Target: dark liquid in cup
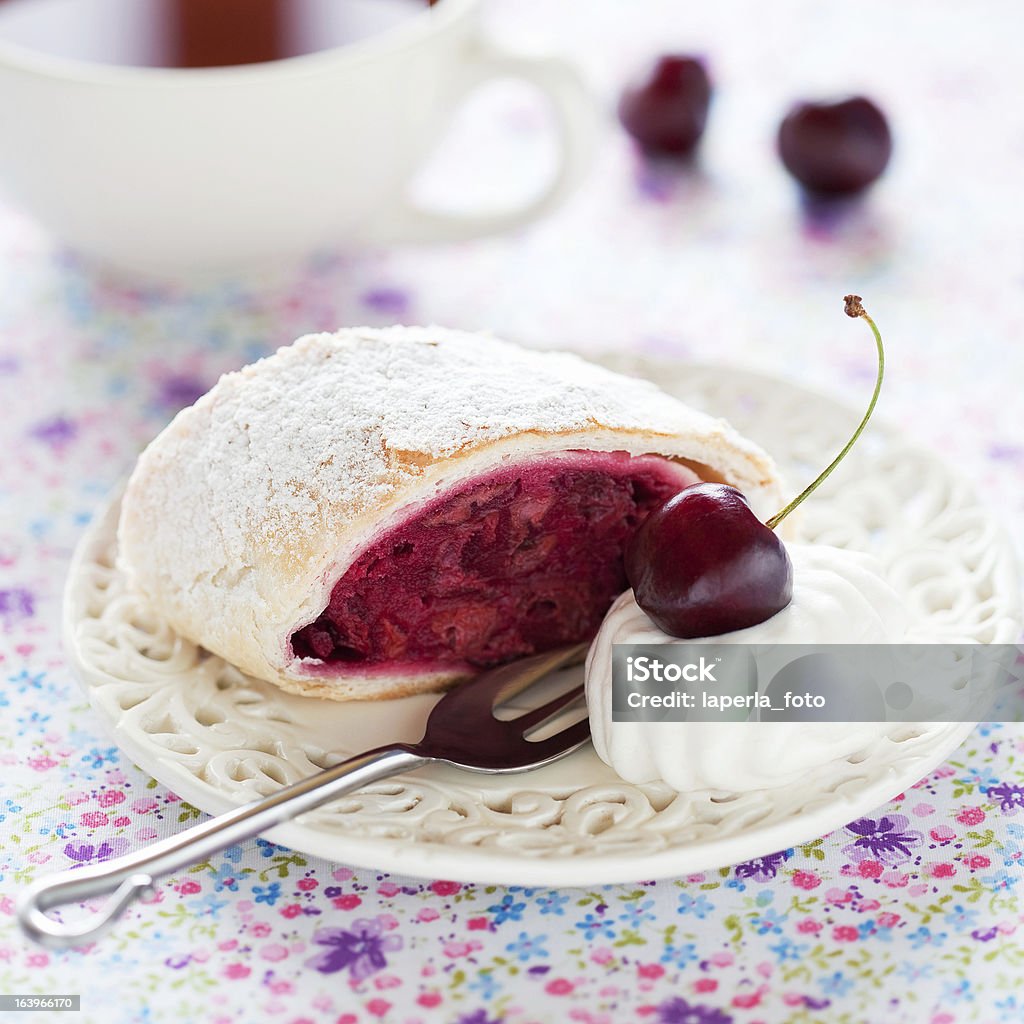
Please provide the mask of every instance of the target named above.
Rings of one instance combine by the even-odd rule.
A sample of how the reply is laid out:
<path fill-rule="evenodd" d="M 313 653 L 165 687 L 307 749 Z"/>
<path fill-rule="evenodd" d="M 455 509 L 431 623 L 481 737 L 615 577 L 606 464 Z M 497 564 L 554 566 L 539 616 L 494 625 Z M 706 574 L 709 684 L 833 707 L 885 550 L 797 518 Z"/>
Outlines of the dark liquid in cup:
<path fill-rule="evenodd" d="M 0 40 L 60 56 L 106 64 L 175 68 L 223 66 L 267 62 L 349 44 L 379 34 L 430 6 L 429 0 L 0 0 Z"/>

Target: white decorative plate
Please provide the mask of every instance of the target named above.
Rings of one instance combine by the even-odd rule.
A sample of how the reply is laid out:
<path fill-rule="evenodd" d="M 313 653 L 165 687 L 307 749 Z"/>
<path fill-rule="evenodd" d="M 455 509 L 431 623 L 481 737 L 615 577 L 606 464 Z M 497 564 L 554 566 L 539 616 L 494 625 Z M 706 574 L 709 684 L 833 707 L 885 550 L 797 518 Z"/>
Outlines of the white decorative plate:
<path fill-rule="evenodd" d="M 969 724 L 909 727 L 896 739 L 883 739 L 789 787 L 728 797 L 706 792 L 678 794 L 660 784 L 639 786 L 622 782 L 588 747 L 543 770 L 501 778 L 434 766 L 369 787 L 267 833 L 271 840 L 331 860 L 410 875 L 507 884 L 580 886 L 677 876 L 765 855 L 830 831 L 886 801 L 935 767 L 970 734 Z M 220 813 L 360 751 L 395 740 L 416 741 L 435 696 L 421 696 L 381 702 L 345 704 L 292 695 L 250 677 L 174 633 L 144 601 L 129 592 L 114 565 L 117 501 L 86 531 L 73 562 L 64 603 L 68 652 L 95 708 L 111 727 L 117 743 L 142 768 L 203 811 Z M 803 532 L 808 540 L 871 551 L 885 563 L 891 583 L 947 637 L 1015 643 L 1021 625 L 1013 550 L 961 475 L 876 421 L 843 465 L 804 507 Z M 648 376 L 685 401 L 724 417 L 771 452 L 794 485 L 810 480 L 848 438 L 861 413 L 784 382 L 730 369 L 619 361 L 616 367 Z"/>

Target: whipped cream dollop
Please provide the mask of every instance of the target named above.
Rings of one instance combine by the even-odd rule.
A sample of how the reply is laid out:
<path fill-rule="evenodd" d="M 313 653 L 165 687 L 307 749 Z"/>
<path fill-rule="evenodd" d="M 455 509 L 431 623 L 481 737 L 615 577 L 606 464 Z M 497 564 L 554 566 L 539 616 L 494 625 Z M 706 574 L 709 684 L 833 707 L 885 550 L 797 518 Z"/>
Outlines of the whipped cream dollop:
<path fill-rule="evenodd" d="M 709 638 L 685 640 L 666 635 L 639 608 L 630 590 L 620 595 L 607 614 L 589 652 L 586 665 L 586 693 L 595 752 L 624 780 L 638 784 L 661 780 L 679 791 L 706 790 L 741 792 L 790 784 L 808 771 L 856 752 L 900 725 L 868 722 L 612 722 L 612 644 L 815 644 L 890 643 L 905 639 L 912 624 L 907 607 L 885 579 L 880 565 L 872 556 L 823 545 L 791 544 L 787 547 L 793 566 L 793 596 L 790 604 L 771 618 L 754 626 Z"/>

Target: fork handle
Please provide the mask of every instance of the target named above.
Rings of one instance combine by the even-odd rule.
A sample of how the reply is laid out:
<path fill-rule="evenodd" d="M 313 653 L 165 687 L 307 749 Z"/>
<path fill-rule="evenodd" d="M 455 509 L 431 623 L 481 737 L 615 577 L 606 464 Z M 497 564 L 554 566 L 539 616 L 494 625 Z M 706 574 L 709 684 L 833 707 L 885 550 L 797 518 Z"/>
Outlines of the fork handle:
<path fill-rule="evenodd" d="M 209 858 L 213 854 L 377 780 L 423 766 L 432 760 L 415 746 L 394 745 L 365 752 L 282 789 L 265 798 L 244 805 L 132 853 L 100 864 L 56 873 L 36 880 L 28 889 L 18 909 L 18 921 L 28 937 L 49 948 L 58 949 L 82 944 L 105 932 L 137 897 L 153 890 L 153 880 Z M 66 903 L 74 903 L 113 892 L 114 896 L 102 911 L 76 924 L 50 919 L 45 911 Z"/>

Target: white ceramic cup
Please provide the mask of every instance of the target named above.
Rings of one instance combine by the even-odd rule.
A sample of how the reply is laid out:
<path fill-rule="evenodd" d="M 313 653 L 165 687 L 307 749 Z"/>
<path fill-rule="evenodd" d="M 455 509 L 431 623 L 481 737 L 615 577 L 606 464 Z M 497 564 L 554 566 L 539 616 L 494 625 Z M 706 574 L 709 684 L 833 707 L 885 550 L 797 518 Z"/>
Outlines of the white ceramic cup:
<path fill-rule="evenodd" d="M 480 0 L 442 0 L 371 38 L 342 47 L 264 64 L 204 69 L 166 69 L 85 63 L 0 43 L 0 186 L 66 244 L 117 268 L 156 274 L 253 268 L 299 257 L 311 251 L 368 243 L 458 240 L 505 230 L 541 215 L 569 192 L 590 162 L 596 110 L 574 69 L 560 59 L 516 56 L 497 49 L 480 36 Z M 545 192 L 522 207 L 482 216 L 463 216 L 421 209 L 409 199 L 409 184 L 441 136 L 461 98 L 485 80 L 508 77 L 527 80 L 546 94 L 554 111 L 561 151 L 558 171 Z"/>

